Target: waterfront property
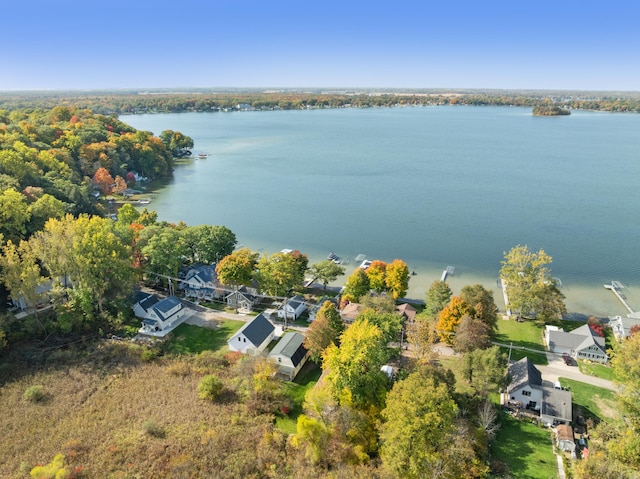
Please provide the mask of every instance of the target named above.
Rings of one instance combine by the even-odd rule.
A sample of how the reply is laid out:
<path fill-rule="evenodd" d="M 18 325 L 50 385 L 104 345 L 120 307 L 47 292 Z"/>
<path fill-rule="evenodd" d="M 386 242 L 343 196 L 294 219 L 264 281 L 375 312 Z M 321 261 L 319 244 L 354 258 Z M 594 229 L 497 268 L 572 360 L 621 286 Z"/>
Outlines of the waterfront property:
<path fill-rule="evenodd" d="M 605 338 L 600 336 L 590 325 L 586 324 L 570 332 L 566 332 L 561 328 L 553 326 L 546 326 L 545 331 L 545 342 L 550 351 L 559 354 L 567 355 L 577 359 L 586 359 L 602 363 L 606 363 L 609 358 L 606 352 L 605 343 Z"/>
<path fill-rule="evenodd" d="M 609 317 L 610 322 L 609 323 L 616 339 L 620 341 L 628 337 L 629 337 L 631 329 L 636 326 L 640 328 L 640 312 L 635 312 L 627 315 L 626 317 L 619 316 Z"/>
<path fill-rule="evenodd" d="M 192 265 L 186 273 L 184 280 L 180 284 L 180 288 L 185 292 L 185 297 L 200 300 L 212 301 L 223 296 L 224 292 L 218 279 L 215 270 L 215 264 L 211 265 Z"/>
<path fill-rule="evenodd" d="M 275 334 L 275 326 L 262 314 L 260 314 L 249 321 L 232 336 L 227 342 L 228 346 L 231 351 L 247 354 L 258 355 L 262 353 L 273 339 Z"/>
<path fill-rule="evenodd" d="M 228 294 L 225 298 L 227 305 L 236 309 L 240 312 L 251 312 L 254 306 L 258 301 L 257 292 L 253 288 L 249 288 L 245 286 L 242 286 Z"/>

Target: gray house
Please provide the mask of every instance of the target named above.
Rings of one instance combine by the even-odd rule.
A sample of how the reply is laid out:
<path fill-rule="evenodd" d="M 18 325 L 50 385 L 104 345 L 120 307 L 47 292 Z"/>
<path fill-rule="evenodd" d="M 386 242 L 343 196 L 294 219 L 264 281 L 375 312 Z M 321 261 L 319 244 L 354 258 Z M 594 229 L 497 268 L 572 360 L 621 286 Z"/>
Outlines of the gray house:
<path fill-rule="evenodd" d="M 303 346 L 304 337 L 301 333 L 295 332 L 287 332 L 278 342 L 269 355 L 268 359 L 278 365 L 279 370 L 277 374 L 287 380 L 292 381 L 305 363 L 309 355 L 307 349 Z"/>
<path fill-rule="evenodd" d="M 593 361 L 604 363 L 608 362 L 609 357 L 606 352 L 605 343 L 605 338 L 598 335 L 588 324 L 585 324 L 570 332 L 566 332 L 559 328 L 551 326 L 547 326 L 545 330 L 545 341 L 548 347 L 549 351 L 559 354 L 565 354 L 577 359 L 587 359 Z"/>

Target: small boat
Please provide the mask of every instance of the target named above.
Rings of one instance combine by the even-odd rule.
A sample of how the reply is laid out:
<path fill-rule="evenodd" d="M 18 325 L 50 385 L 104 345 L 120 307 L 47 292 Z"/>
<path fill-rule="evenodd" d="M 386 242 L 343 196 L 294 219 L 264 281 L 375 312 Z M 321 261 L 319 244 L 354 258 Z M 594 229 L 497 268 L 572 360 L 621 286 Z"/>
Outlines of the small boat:
<path fill-rule="evenodd" d="M 203 159 L 208 157 L 208 154 L 204 153 L 200 153 L 199 155 L 198 153 L 198 158 Z"/>
<path fill-rule="evenodd" d="M 150 204 L 151 200 L 143 199 L 139 200 L 138 199 L 138 204 Z"/>
<path fill-rule="evenodd" d="M 331 251 L 327 257 L 327 259 L 332 261 L 337 264 L 341 264 L 342 262 L 341 258 L 334 253 L 332 252 Z"/>

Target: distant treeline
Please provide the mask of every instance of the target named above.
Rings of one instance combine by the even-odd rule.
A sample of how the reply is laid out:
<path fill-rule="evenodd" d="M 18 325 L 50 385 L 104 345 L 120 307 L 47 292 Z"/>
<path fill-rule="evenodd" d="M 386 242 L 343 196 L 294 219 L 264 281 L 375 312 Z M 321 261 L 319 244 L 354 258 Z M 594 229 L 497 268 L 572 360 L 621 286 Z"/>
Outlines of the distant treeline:
<path fill-rule="evenodd" d="M 282 92 L 251 92 L 237 91 L 220 93 L 204 92 L 171 92 L 167 91 L 153 92 L 66 92 L 0 93 L 0 107 L 8 110 L 50 108 L 60 105 L 81 109 L 88 109 L 96 113 L 108 115 L 115 114 L 201 112 L 246 110 L 303 109 L 352 107 L 362 108 L 375 107 L 442 105 L 471 105 L 532 107 L 556 105 L 566 109 L 574 109 L 619 112 L 640 112 L 640 94 L 631 92 L 613 93 L 506 91 L 502 92 L 444 91 L 431 91 L 399 92 L 343 92 L 335 93 L 286 91 Z"/>

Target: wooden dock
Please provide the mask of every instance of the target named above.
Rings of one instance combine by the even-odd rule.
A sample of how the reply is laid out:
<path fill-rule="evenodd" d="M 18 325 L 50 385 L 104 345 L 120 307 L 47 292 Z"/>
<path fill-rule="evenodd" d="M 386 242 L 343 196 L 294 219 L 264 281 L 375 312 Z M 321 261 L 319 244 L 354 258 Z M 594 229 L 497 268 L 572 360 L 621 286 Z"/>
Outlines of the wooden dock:
<path fill-rule="evenodd" d="M 620 282 L 616 281 L 612 281 L 611 284 L 605 284 L 604 287 L 612 291 L 630 313 L 634 313 L 634 311 L 629 305 L 626 300 L 625 296 L 620 292 L 624 287 Z"/>
<path fill-rule="evenodd" d="M 455 267 L 451 266 L 447 266 L 443 273 L 442 273 L 440 281 L 446 281 L 448 275 L 449 276 L 453 276 L 455 272 Z"/>

